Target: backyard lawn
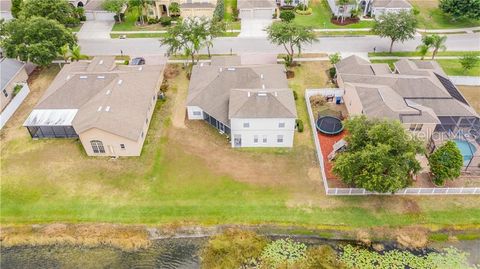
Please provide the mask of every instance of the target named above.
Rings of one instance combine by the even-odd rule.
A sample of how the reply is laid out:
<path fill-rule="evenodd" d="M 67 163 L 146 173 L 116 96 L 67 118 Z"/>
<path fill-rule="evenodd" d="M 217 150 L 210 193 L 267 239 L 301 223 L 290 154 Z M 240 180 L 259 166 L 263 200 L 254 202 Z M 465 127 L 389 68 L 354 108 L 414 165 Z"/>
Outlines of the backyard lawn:
<path fill-rule="evenodd" d="M 330 21 L 332 14 L 328 4 L 326 0 L 312 0 L 310 5 L 314 12 L 310 15 L 300 15 L 296 14 L 295 21 L 300 24 L 317 28 L 369 28 L 373 26 L 373 21 L 361 21 L 357 23 L 344 26 L 335 25 Z"/>
<path fill-rule="evenodd" d="M 480 113 L 480 86 L 457 86 L 460 91 L 464 96 L 473 108 L 479 113 Z"/>
<path fill-rule="evenodd" d="M 52 66 L 33 76 L 30 86 L 32 91 L 17 113 L 1 132 L 1 223 L 10 224 L 58 222 L 104 222 L 150 224 L 216 224 L 231 223 L 246 224 L 267 223 L 305 225 L 316 227 L 352 228 L 357 227 L 421 225 L 436 227 L 450 225 L 480 226 L 480 210 L 477 197 L 469 196 L 402 197 L 397 196 L 343 197 L 325 197 L 315 154 L 303 95 L 305 88 L 327 87 L 326 69 L 330 67 L 328 62 L 303 63 L 294 69 L 296 78 L 290 80 L 290 85 L 299 95 L 297 102 L 299 118 L 305 122 L 305 132 L 296 135 L 294 149 L 252 150 L 235 150 L 230 148 L 227 139 L 202 122 L 185 122 L 185 101 L 188 83 L 185 73 L 179 66 L 170 66 L 166 76 L 170 78 L 166 102 L 157 104 L 141 157 L 122 158 L 116 159 L 87 157 L 78 141 L 72 140 L 32 140 L 21 125 L 58 70 L 58 66 Z"/>
<path fill-rule="evenodd" d="M 458 28 L 462 28 L 480 26 L 480 21 L 476 20 L 460 19 L 454 20 L 448 15 L 442 12 L 438 7 L 439 0 L 409 0 L 412 5 L 417 8 L 420 12 L 417 17 L 419 23 L 418 28 L 423 29 L 423 28 L 430 29 L 439 29 Z"/>
<path fill-rule="evenodd" d="M 436 60 L 440 65 L 446 74 L 452 76 L 479 76 L 480 74 L 480 66 L 477 65 L 477 66 L 467 71 L 463 70 L 460 63 L 458 59 L 436 59 Z M 372 63 L 388 63 L 393 70 L 393 64 L 399 60 L 388 59 L 390 60 L 371 60 Z"/>

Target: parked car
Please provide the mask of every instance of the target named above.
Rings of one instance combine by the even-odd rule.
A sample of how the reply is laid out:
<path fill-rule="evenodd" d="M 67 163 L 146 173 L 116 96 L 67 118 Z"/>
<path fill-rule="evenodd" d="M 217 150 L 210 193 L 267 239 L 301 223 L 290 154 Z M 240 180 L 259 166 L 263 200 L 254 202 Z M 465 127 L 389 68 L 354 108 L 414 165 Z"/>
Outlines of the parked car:
<path fill-rule="evenodd" d="M 144 65 L 145 63 L 145 59 L 141 57 L 135 57 L 137 58 L 133 58 L 130 62 L 130 65 Z"/>

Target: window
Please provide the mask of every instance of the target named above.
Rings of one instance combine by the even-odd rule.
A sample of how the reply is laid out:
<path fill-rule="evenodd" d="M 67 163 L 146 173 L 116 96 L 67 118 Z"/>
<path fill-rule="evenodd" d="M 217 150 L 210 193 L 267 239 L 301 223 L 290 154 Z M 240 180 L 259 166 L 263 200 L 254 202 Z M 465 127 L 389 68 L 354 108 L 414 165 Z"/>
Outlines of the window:
<path fill-rule="evenodd" d="M 94 153 L 105 153 L 105 151 L 102 141 L 94 140 L 92 140 L 91 142 L 90 140 L 92 148 Z"/>
<path fill-rule="evenodd" d="M 409 131 L 421 131 L 421 130 L 423 126 L 423 124 L 411 124 L 409 129 L 411 130 Z"/>
<path fill-rule="evenodd" d="M 277 143 L 283 143 L 284 142 L 284 138 L 283 135 L 277 135 Z"/>
<path fill-rule="evenodd" d="M 8 94 L 5 88 L 3 91 L 4 96 L 7 97 L 8 97 Z"/>
<path fill-rule="evenodd" d="M 200 116 L 201 114 L 201 112 L 199 111 L 193 111 L 193 115 L 196 116 Z"/>
<path fill-rule="evenodd" d="M 262 142 L 265 143 L 267 143 L 267 136 L 265 136 L 267 135 L 263 136 Z"/>
<path fill-rule="evenodd" d="M 244 122 L 243 124 L 243 128 L 249 128 L 250 127 L 250 123 L 248 122 Z"/>
<path fill-rule="evenodd" d="M 278 125 L 279 128 L 285 128 L 285 122 L 280 122 Z"/>
<path fill-rule="evenodd" d="M 259 135 L 254 135 L 254 137 L 253 141 L 255 144 L 258 143 L 258 139 L 259 141 L 258 136 Z"/>
<path fill-rule="evenodd" d="M 120 144 L 121 149 L 124 150 L 125 150 L 125 144 Z"/>

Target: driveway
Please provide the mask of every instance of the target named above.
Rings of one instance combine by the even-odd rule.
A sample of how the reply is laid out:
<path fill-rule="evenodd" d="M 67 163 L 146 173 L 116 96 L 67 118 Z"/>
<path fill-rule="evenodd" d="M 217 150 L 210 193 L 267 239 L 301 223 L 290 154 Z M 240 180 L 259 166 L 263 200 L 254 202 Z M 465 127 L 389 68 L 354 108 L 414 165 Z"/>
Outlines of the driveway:
<path fill-rule="evenodd" d="M 267 35 L 265 29 L 272 23 L 272 19 L 242 19 L 241 22 L 241 31 L 239 35 L 239 37 L 266 37 Z"/>
<path fill-rule="evenodd" d="M 77 34 L 78 39 L 110 39 L 110 32 L 113 26 L 114 22 L 115 21 L 113 21 L 91 20 L 93 21 L 86 21 L 83 25 L 80 30 Z"/>

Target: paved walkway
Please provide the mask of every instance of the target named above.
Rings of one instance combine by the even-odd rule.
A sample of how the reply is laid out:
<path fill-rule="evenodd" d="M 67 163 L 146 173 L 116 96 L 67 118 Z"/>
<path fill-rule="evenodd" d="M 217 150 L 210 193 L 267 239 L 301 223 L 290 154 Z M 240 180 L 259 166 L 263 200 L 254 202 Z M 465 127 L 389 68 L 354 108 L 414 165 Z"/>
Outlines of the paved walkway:
<path fill-rule="evenodd" d="M 450 80 L 456 85 L 473 86 L 480 86 L 480 76 L 449 76 Z M 480 95 L 480 90 L 479 93 Z"/>
<path fill-rule="evenodd" d="M 110 33 L 114 23 L 114 21 L 86 21 L 83 25 L 80 30 L 77 34 L 77 36 L 79 40 L 84 39 L 110 39 Z"/>

